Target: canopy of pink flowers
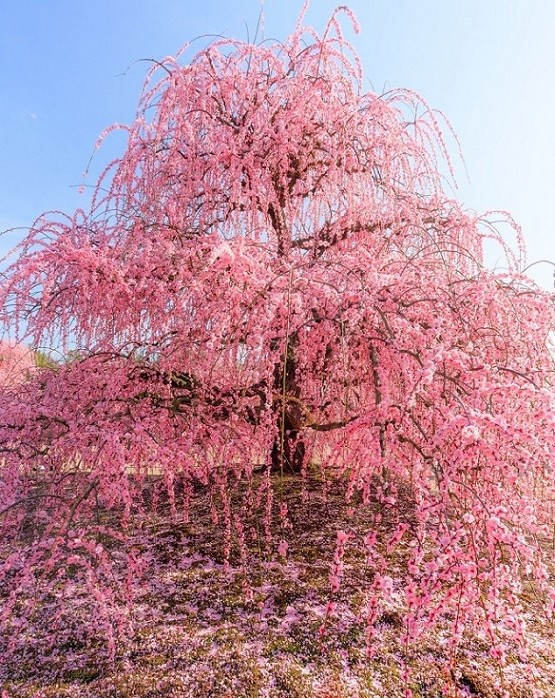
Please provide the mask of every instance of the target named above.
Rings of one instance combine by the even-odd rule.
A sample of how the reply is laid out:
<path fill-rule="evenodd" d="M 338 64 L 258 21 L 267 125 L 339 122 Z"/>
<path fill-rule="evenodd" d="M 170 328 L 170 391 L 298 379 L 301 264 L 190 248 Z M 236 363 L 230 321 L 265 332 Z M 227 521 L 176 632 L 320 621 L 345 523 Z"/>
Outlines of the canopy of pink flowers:
<path fill-rule="evenodd" d="M 69 559 L 100 609 L 90 622 L 117 629 L 117 599 L 131 588 L 111 583 L 110 559 L 99 540 L 108 535 L 93 514 L 100 505 L 118 517 L 114 537 L 149 513 L 155 504 L 140 495 L 147 474 L 161 473 L 173 515 L 187 520 L 191 495 L 198 483 L 212 490 L 227 561 L 237 545 L 244 565 L 257 534 L 245 522 L 259 510 L 266 545 L 274 546 L 273 522 L 287 519 L 272 476 L 290 464 L 303 472 L 316 462 L 326 478 L 342 478 L 351 503 L 373 511 L 373 521 L 362 541 L 340 532 L 330 574 L 330 595 L 340 590 L 345 546 L 358 545 L 367 558 L 369 645 L 380 605 L 401 592 L 405 602 L 407 642 L 448 618 L 454 647 L 469 628 L 478 628 L 502 662 L 506 633 L 519 640 L 525 630 L 518 613 L 523 575 L 535 583 L 549 611 L 552 597 L 541 542 L 551 526 L 555 417 L 550 337 L 554 324 L 553 299 L 521 274 L 524 250 L 511 251 L 491 224 L 444 193 L 445 152 L 436 114 L 411 92 L 365 93 L 361 69 L 334 16 L 322 37 L 300 25 L 285 43 L 215 42 L 185 65 L 169 57 L 149 74 L 135 121 L 127 127 L 128 149 L 99 179 L 90 211 L 41 218 L 21 246 L 0 288 L 4 324 L 27 327 L 25 341 L 87 348 L 57 370 L 42 371 L 22 388 L 3 394 L 0 414 L 2 544 L 8 546 L 31 521 L 43 537 L 26 551 L 0 557 L 0 580 L 17 577 L 20 587 L 61 583 L 63 561 Z M 484 240 L 493 238 L 506 253 L 504 272 L 489 271 L 483 264 Z M 8 639 L 10 624 L 25 615 L 13 592 L 0 615 Z M 391 559 L 403 549 L 403 569 L 391 568 Z M 234 494 L 240 481 L 250 494 L 240 502 Z"/>

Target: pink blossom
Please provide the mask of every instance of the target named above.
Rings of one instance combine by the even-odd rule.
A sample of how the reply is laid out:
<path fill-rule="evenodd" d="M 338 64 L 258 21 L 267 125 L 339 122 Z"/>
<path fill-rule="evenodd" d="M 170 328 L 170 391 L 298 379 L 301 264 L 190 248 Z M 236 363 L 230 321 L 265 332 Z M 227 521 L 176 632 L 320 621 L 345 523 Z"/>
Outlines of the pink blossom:
<path fill-rule="evenodd" d="M 14 387 L 28 379 L 36 369 L 36 362 L 33 352 L 22 344 L 0 340 L 0 386 L 5 388 Z"/>
<path fill-rule="evenodd" d="M 0 282 L 0 321 L 6 333 L 20 327 L 23 342 L 57 351 L 67 358 L 54 370 L 35 370 L 32 353 L 19 344 L 0 344 L 0 578 L 11 582 L 0 617 L 0 668 L 12 661 L 34 611 L 17 597 L 40 583 L 54 599 L 73 587 L 66 570 L 75 569 L 93 612 L 81 631 L 102 636 L 110 659 L 125 639 L 133 596 L 149 558 L 140 546 L 128 550 L 133 531 L 148 531 L 164 512 L 175 527 L 181 516 L 192 526 L 196 493 L 202 492 L 226 574 L 249 576 L 251 556 L 264 549 L 288 556 L 287 532 L 304 525 L 287 511 L 288 478 L 299 478 L 308 518 L 312 485 L 325 499 L 345 490 L 353 533 L 330 519 L 329 591 L 339 594 L 350 553 L 363 553 L 369 569 L 363 580 L 370 642 L 383 607 L 399 604 L 409 641 L 445 622 L 456 639 L 463 625 L 489 638 L 496 661 L 503 663 L 500 637 L 523 643 L 525 630 L 515 622 L 524 572 L 552 613 L 554 593 L 540 542 L 551 526 L 555 479 L 555 419 L 552 338 L 555 316 L 553 300 L 525 277 L 521 230 L 503 213 L 518 243 L 513 251 L 483 214 L 468 212 L 445 185 L 444 174 L 451 166 L 435 111 L 409 90 L 396 90 L 380 96 L 364 90 L 368 83 L 335 15 L 320 37 L 300 24 L 286 41 L 251 44 L 220 39 L 182 66 L 176 58 L 153 63 L 132 124 L 109 127 L 127 133 L 127 148 L 96 181 L 90 205 L 69 215 L 54 213 L 40 217 L 16 250 Z M 493 237 L 505 256 L 502 273 L 486 267 L 484 241 Z M 126 565 L 126 583 L 117 580 L 108 539 L 117 541 Z M 196 562 L 183 551 L 174 564 Z M 367 530 L 355 534 L 359 514 Z"/>

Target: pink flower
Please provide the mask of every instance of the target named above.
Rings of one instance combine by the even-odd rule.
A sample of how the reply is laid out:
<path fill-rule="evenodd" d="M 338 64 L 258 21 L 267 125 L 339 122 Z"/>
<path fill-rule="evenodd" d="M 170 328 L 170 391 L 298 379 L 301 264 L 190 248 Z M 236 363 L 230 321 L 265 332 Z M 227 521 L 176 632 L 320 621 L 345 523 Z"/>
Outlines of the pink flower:
<path fill-rule="evenodd" d="M 349 535 L 348 533 L 341 530 L 340 530 L 338 531 L 337 532 L 337 542 L 339 546 L 344 546 L 344 545 L 347 541 L 349 539 Z"/>

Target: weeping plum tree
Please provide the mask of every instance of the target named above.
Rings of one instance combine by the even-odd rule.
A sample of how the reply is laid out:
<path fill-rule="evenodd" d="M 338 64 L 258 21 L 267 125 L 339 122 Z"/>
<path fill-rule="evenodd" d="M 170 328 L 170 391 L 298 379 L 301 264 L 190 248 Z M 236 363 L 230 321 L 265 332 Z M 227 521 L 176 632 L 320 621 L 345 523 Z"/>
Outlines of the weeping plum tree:
<path fill-rule="evenodd" d="M 134 122 L 126 127 L 127 149 L 99 178 L 89 212 L 42 216 L 19 247 L 0 287 L 4 322 L 35 346 L 79 347 L 71 362 L 37 372 L 18 389 L 2 386 L 0 432 L 2 455 L 0 499 L 1 527 L 2 652 L 7 657 L 19 641 L 12 631 L 25 623 L 47 590 L 82 579 L 113 657 L 122 617 L 119 610 L 133 584 L 115 584 L 103 540 L 116 536 L 128 558 L 127 575 L 140 566 L 135 551 L 125 548 L 125 532 L 151 512 L 156 498 L 141 498 L 141 487 L 149 473 L 161 475 L 173 517 L 188 517 L 196 486 L 210 488 L 219 502 L 227 558 L 234 535 L 247 546 L 242 516 L 229 493 L 238 481 L 265 498 L 266 540 L 271 547 L 274 485 L 284 471 L 304 472 L 313 467 L 346 483 L 347 500 L 375 512 L 362 545 L 370 571 L 367 616 L 370 642 L 380 606 L 399 588 L 404 596 L 408 641 L 443 619 L 451 623 L 454 644 L 471 625 L 487 635 L 494 655 L 502 659 L 504 633 L 522 639 L 519 598 L 523 575 L 535 581 L 550 611 L 552 598 L 541 541 L 547 530 L 553 486 L 554 413 L 550 338 L 554 317 L 552 299 L 521 274 L 523 251 L 512 252 L 489 223 L 464 209 L 444 192 L 442 172 L 448 160 L 434 112 L 410 91 L 364 92 L 359 62 L 344 38 L 336 12 L 321 36 L 299 23 L 286 43 L 216 41 L 185 64 L 167 57 L 149 73 Z M 493 237 L 506 252 L 507 272 L 492 272 L 483 265 L 484 239 Z M 350 537 L 341 532 L 329 579 L 332 592 L 342 583 L 342 551 Z M 407 550 L 403 570 L 394 574 L 389 561 L 401 545 Z M 398 505 L 400 488 L 410 493 L 410 516 Z M 385 539 L 379 524 L 386 511 L 394 524 Z M 25 592 L 35 597 L 27 606 L 17 602 Z"/>

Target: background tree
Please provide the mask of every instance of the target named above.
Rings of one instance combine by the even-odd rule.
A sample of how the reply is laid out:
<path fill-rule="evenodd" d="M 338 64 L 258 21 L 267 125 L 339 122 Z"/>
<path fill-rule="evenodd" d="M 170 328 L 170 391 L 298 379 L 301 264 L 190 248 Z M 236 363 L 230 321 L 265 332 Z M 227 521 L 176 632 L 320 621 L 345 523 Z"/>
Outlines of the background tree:
<path fill-rule="evenodd" d="M 68 558 L 85 580 L 114 654 L 121 588 L 110 583 L 110 560 L 100 539 L 128 530 L 156 504 L 140 494 L 147 474 L 161 474 L 173 516 L 186 517 L 196 485 L 210 487 L 221 507 L 226 557 L 234 534 L 241 539 L 249 498 L 238 505 L 231 495 L 238 481 L 265 501 L 266 540 L 271 546 L 275 473 L 317 465 L 325 475 L 345 481 L 348 501 L 363 507 L 379 503 L 362 545 L 371 571 L 367 612 L 370 642 L 379 606 L 400 587 L 406 600 L 406 636 L 411 641 L 440 619 L 451 618 L 453 644 L 471 624 L 481 628 L 502 660 L 504 632 L 521 637 L 518 597 L 523 572 L 551 599 L 540 540 L 547 530 L 553 482 L 553 362 L 549 347 L 553 318 L 552 300 L 520 274 L 523 252 L 512 253 L 487 221 L 465 211 L 443 191 L 444 148 L 435 113 L 410 91 L 394 91 L 382 96 L 363 91 L 361 70 L 334 14 L 322 37 L 300 23 L 284 45 L 216 41 L 185 65 L 169 57 L 150 71 L 134 122 L 128 127 L 128 149 L 99 178 L 89 213 L 41 218 L 20 246 L 0 290 L 6 327 L 26 327 L 24 339 L 36 345 L 84 348 L 70 364 L 39 372 L 23 391 L 3 391 L 0 439 L 4 456 L 0 502 L 4 546 L 34 530 L 24 551 L 1 558 L 0 583 L 59 584 Z M 506 252 L 508 271 L 496 274 L 483 266 L 483 241 L 493 236 Z M 11 584 L 1 617 L 7 631 L 28 612 L 17 606 L 18 586 Z M 345 535 L 340 536 L 330 579 L 332 592 L 340 586 Z M 405 568 L 392 580 L 391 555 L 406 543 Z M 384 539 L 379 524 L 387 514 L 394 531 Z M 112 528 L 98 518 L 99 507 L 113 513 Z"/>
<path fill-rule="evenodd" d="M 29 379 L 37 367 L 36 355 L 24 345 L 4 340 L 0 342 L 0 387 L 5 388 L 14 387 Z"/>

